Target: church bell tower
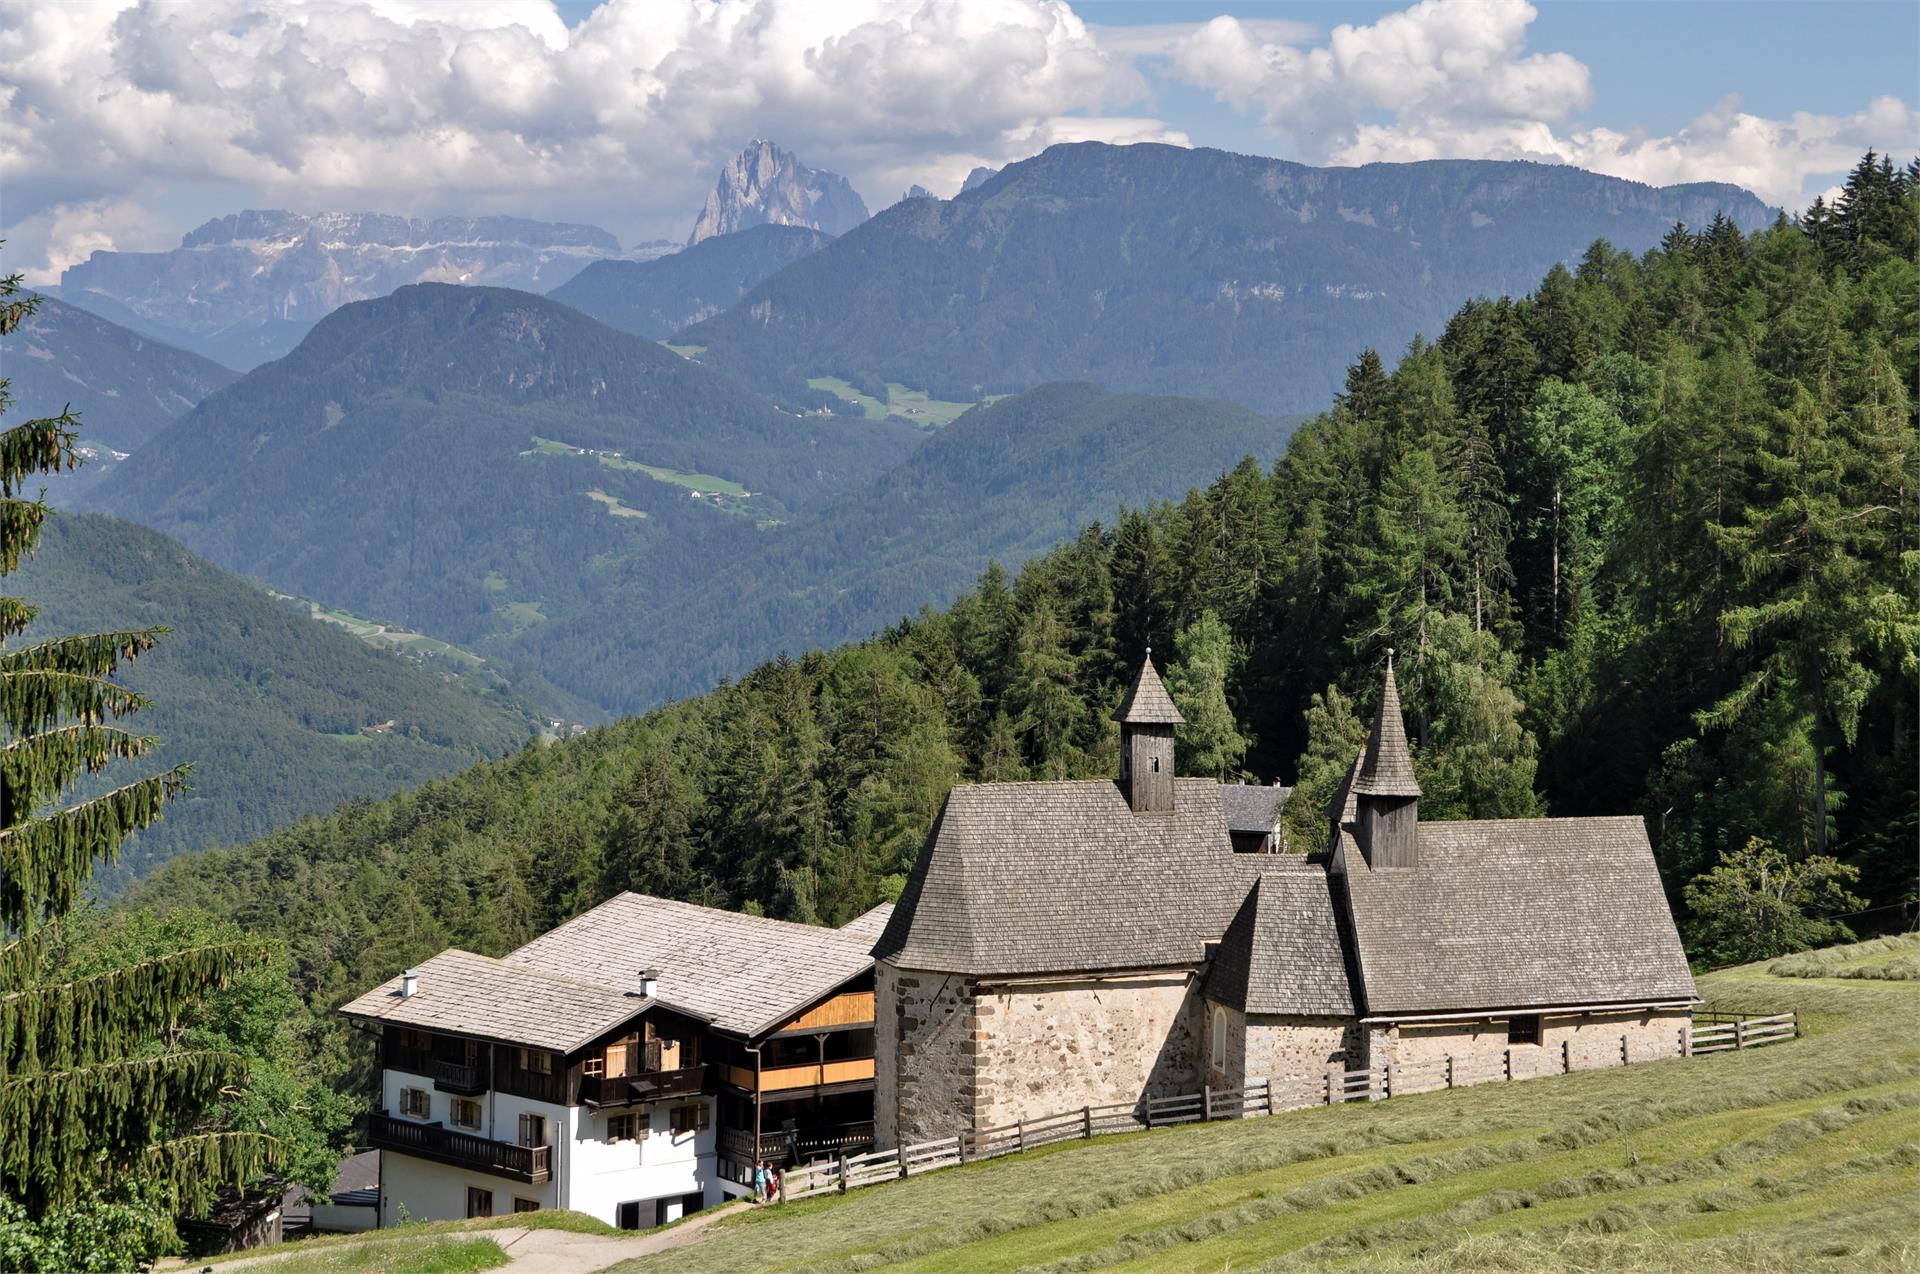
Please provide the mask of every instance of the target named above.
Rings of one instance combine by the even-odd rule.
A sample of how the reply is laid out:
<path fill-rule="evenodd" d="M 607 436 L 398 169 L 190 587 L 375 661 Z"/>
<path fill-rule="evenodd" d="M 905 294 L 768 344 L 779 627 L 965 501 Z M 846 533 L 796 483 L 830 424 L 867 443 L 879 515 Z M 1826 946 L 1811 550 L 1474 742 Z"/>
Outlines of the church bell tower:
<path fill-rule="evenodd" d="M 1135 681 L 1116 715 L 1121 724 L 1120 780 L 1135 815 L 1171 813 L 1174 807 L 1174 731 L 1184 721 L 1152 664 L 1150 647 Z"/>

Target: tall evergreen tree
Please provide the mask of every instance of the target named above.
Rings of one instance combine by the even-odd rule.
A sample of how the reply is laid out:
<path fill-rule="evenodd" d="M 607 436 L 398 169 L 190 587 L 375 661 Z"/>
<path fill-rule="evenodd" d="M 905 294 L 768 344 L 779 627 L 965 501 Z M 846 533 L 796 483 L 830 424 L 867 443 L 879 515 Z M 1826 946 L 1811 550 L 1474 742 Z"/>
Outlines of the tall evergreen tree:
<path fill-rule="evenodd" d="M 115 671 L 151 648 L 164 630 L 146 629 L 22 640 L 36 612 L 24 599 L 0 597 L 0 929 L 14 937 L 0 953 L 0 1193 L 14 1208 L 9 1224 L 60 1228 L 52 1213 L 133 1194 L 189 1214 L 204 1210 L 218 1189 L 258 1176 L 274 1151 L 273 1139 L 254 1132 L 198 1131 L 198 1123 L 245 1072 L 244 1058 L 225 1050 L 179 1047 L 166 1028 L 205 990 L 265 956 L 260 943 L 216 942 L 77 977 L 61 978 L 50 960 L 58 924 L 81 902 L 96 865 L 114 862 L 127 836 L 154 821 L 187 778 L 183 766 L 76 799 L 76 786 L 118 761 L 139 760 L 155 743 L 117 724 L 145 702 L 112 680 Z M 76 465 L 77 419 L 67 411 L 0 431 L 0 574 L 11 573 L 32 550 L 49 512 L 42 492 L 28 495 L 37 477 Z M 36 309 L 13 276 L 0 281 L 0 336 L 9 334 Z M 0 379 L 0 412 L 11 404 L 5 381 Z"/>
<path fill-rule="evenodd" d="M 1227 625 L 1210 610 L 1179 633 L 1177 660 L 1168 668 L 1166 686 L 1186 723 L 1177 734 L 1178 768 L 1183 773 L 1225 780 L 1237 776 L 1250 743 L 1238 729 L 1228 691 L 1241 657 Z"/>

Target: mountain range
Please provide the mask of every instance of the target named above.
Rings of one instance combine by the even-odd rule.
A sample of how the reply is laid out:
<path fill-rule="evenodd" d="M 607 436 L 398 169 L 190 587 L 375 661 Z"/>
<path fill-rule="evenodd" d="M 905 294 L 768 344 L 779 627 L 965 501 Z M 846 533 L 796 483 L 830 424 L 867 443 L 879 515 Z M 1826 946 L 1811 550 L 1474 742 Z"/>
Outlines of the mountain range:
<path fill-rule="evenodd" d="M 832 236 L 805 226 L 765 224 L 704 239 L 681 251 L 642 261 L 612 260 L 594 262 L 548 295 L 622 331 L 657 340 L 729 308 L 763 279 L 829 242 Z"/>
<path fill-rule="evenodd" d="M 689 248 L 706 239 L 765 224 L 807 227 L 833 235 L 844 233 L 867 220 L 870 214 L 864 201 L 842 175 L 808 167 L 770 141 L 755 140 L 725 165 L 687 240 Z"/>
<path fill-rule="evenodd" d="M 1558 165 L 1464 160 L 1324 169 L 1215 150 L 1085 143 L 1057 146 L 979 182 L 950 200 L 914 199 L 896 205 L 757 285 L 730 310 L 686 329 L 676 340 L 705 348 L 703 358 L 779 395 L 820 377 L 901 382 L 943 399 L 969 401 L 1054 380 L 1087 379 L 1114 390 L 1221 396 L 1267 413 L 1300 413 L 1325 405 L 1356 350 L 1372 345 L 1392 358 L 1418 330 L 1437 330 L 1462 297 L 1524 290 L 1556 262 L 1573 261 L 1597 238 L 1636 252 L 1652 247 L 1678 220 L 1698 227 L 1722 212 L 1746 231 L 1765 225 L 1773 211 L 1738 187 L 1711 184 L 1654 188 Z"/>
<path fill-rule="evenodd" d="M 164 624 L 173 630 L 124 672 L 123 682 L 153 701 L 129 723 L 137 732 L 158 738 L 153 768 L 192 761 L 191 790 L 170 805 L 162 822 L 136 836 L 123 860 L 120 880 L 188 850 L 246 840 L 357 798 L 381 796 L 510 752 L 531 736 L 537 724 L 533 707 L 483 676 L 455 677 L 412 659 L 373 649 L 339 628 L 324 624 L 151 530 L 106 517 L 57 515 L 47 521 L 39 549 L 8 582 L 8 589 L 40 608 L 26 638 Z"/>
<path fill-rule="evenodd" d="M 380 296 L 409 283 L 432 281 L 540 289 L 556 286 L 591 261 L 620 255 L 619 241 L 596 227 L 499 217 L 419 219 L 372 213 L 303 214 L 279 210 L 253 210 L 213 219 L 185 235 L 178 248 L 163 252 L 99 251 L 61 273 L 61 298 L 122 323 L 129 314 L 150 325 L 149 331 L 230 367 L 246 370 L 286 353 L 322 318 L 348 302 Z"/>

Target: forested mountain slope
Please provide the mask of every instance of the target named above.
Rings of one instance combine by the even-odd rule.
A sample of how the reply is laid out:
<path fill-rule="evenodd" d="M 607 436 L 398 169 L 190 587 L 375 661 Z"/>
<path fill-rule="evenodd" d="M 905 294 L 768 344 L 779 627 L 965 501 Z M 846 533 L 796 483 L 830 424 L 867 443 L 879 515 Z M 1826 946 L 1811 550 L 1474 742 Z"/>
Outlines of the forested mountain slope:
<path fill-rule="evenodd" d="M 16 574 L 18 592 L 41 609 L 25 638 L 162 624 L 174 630 L 128 670 L 124 682 L 153 701 L 136 728 L 159 739 L 158 767 L 193 762 L 191 789 L 170 805 L 162 821 L 133 838 L 118 878 L 139 874 L 186 850 L 244 841 L 355 798 L 385 795 L 508 752 L 523 743 L 536 727 L 530 706 L 508 695 L 368 647 L 347 633 L 314 620 L 154 532 L 106 517 L 58 515 L 46 525 L 39 552 Z"/>
<path fill-rule="evenodd" d="M 617 890 L 629 887 L 800 918 L 845 919 L 894 889 L 955 777 L 1104 776 L 1117 770 L 1111 708 L 1149 641 L 1187 715 L 1182 768 L 1296 781 L 1293 835 L 1307 838 L 1360 745 L 1384 647 L 1396 647 L 1425 818 L 1591 813 L 1643 814 L 1692 953 L 1710 962 L 1739 958 L 1733 941 L 1805 945 L 1911 922 L 1920 641 L 1914 550 L 1920 273 L 1913 176 L 1867 164 L 1842 207 L 1747 238 L 1725 221 L 1638 258 L 1598 247 L 1517 302 L 1471 302 L 1387 376 L 1371 355 L 1354 361 L 1338 405 L 1299 432 L 1272 470 L 1245 464 L 1179 503 L 1128 515 L 1028 563 L 1015 580 L 995 569 L 958 602 L 856 646 L 769 664 L 711 694 L 232 849 L 171 864 L 140 895 L 154 906 L 201 905 L 288 939 L 318 1010 L 447 944 L 498 952 Z M 1717 909 L 1724 897 L 1759 901 L 1768 923 L 1746 935 Z M 1796 893 L 1810 872 L 1841 887 Z"/>
<path fill-rule="evenodd" d="M 1087 379 L 1111 389 L 1229 398 L 1268 414 L 1306 413 L 1325 404 L 1354 348 L 1397 349 L 1417 331 L 1436 329 L 1463 296 L 1525 290 L 1554 263 L 1573 259 L 1597 236 L 1633 252 L 1650 248 L 1677 219 L 1699 227 L 1723 210 L 1745 231 L 1763 226 L 1770 213 L 1753 195 L 1726 184 L 1654 188 L 1558 165 L 1453 160 L 1329 170 L 1214 150 L 1085 143 L 1053 147 L 948 200 L 906 200 L 761 284 L 729 312 L 688 329 L 679 339 L 709 348 L 705 357 L 782 396 L 815 376 L 901 382 L 959 402 L 1055 380 Z"/>
<path fill-rule="evenodd" d="M 119 461 L 116 453 L 131 453 L 215 391 L 237 379 L 238 374 L 201 356 L 162 342 L 47 296 L 34 315 L 18 329 L 6 348 L 4 372 L 18 401 L 36 412 L 56 413 L 66 405 L 79 415 L 82 446 L 92 453 L 84 469 L 50 484 L 57 500 L 79 484 L 96 480 Z"/>
<path fill-rule="evenodd" d="M 700 692 L 774 654 L 861 638 L 927 605 L 941 606 L 965 589 L 991 558 L 1015 565 L 1075 535 L 1086 523 L 1113 516 L 1122 506 L 1175 498 L 1249 454 L 1266 463 L 1279 454 L 1292 427 L 1223 401 L 1107 393 L 1087 384 L 1055 384 L 969 411 L 929 439 L 900 466 L 787 525 L 731 547 L 676 580 L 608 587 L 603 605 L 527 632 L 514 648 L 514 659 L 574 693 L 619 711 L 641 710 L 670 697 Z"/>
<path fill-rule="evenodd" d="M 831 236 L 810 227 L 769 224 L 703 239 L 686 249 L 647 261 L 609 260 L 594 262 L 548 295 L 620 330 L 657 341 L 728 308 L 763 279 L 831 241 Z"/>
<path fill-rule="evenodd" d="M 95 506 L 178 536 L 197 552 L 289 591 L 465 645 L 512 633 L 552 613 L 593 604 L 601 564 L 645 556 L 662 575 L 685 571 L 709 542 L 753 537 L 755 519 L 786 517 L 883 471 L 920 441 L 914 430 L 885 423 L 785 415 L 732 379 L 540 296 L 498 289 L 422 284 L 335 311 L 288 357 L 251 373 L 159 437 L 94 495 Z M 695 487 L 712 474 L 752 493 L 721 509 L 660 476 L 685 472 Z"/>

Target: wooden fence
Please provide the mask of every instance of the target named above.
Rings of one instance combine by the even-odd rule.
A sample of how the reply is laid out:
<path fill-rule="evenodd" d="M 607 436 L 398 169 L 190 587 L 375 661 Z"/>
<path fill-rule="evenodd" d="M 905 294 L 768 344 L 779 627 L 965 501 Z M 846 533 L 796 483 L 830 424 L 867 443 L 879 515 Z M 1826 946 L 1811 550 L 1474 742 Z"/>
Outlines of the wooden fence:
<path fill-rule="evenodd" d="M 1057 1142 L 1199 1122 L 1256 1117 L 1355 1101 L 1371 1101 L 1490 1082 L 1505 1082 L 1648 1061 L 1763 1046 L 1798 1037 L 1800 1028 L 1797 1012 L 1751 1017 L 1697 1010 L 1691 1028 L 1673 1042 L 1635 1044 L 1631 1035 L 1564 1039 L 1558 1049 L 1506 1048 L 1498 1055 L 1452 1056 L 1352 1072 L 1335 1065 L 1316 1077 L 1269 1078 L 1235 1089 L 1219 1089 L 1074 1110 L 893 1149 L 814 1162 L 789 1169 L 782 1182 L 782 1198 L 793 1200 L 894 1180 L 941 1168 L 1016 1153 Z"/>

